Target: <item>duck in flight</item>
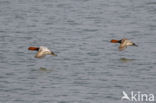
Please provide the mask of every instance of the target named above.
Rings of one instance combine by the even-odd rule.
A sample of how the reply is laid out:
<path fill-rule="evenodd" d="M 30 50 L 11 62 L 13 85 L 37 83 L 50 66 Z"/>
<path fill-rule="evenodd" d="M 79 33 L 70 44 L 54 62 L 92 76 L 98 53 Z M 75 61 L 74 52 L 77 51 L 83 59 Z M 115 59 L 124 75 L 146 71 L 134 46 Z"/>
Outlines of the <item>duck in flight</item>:
<path fill-rule="evenodd" d="M 54 52 L 50 50 L 46 47 L 42 46 L 38 47 L 30 47 L 27 49 L 33 51 L 37 51 L 37 52 L 35 56 L 35 58 L 42 58 L 46 56 L 47 55 L 57 56 Z"/>
<path fill-rule="evenodd" d="M 121 51 L 125 49 L 126 48 L 128 47 L 126 46 L 138 46 L 136 44 L 129 40 L 125 38 L 124 38 L 120 40 L 117 40 L 113 39 L 109 42 L 114 43 L 120 43 L 119 50 Z"/>

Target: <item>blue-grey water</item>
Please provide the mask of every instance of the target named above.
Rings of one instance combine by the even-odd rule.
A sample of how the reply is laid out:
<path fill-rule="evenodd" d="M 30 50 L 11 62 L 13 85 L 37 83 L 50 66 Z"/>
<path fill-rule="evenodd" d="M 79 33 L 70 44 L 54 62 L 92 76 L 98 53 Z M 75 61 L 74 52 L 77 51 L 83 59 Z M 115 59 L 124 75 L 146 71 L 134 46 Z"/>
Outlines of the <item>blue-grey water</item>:
<path fill-rule="evenodd" d="M 122 91 L 126 91 L 129 95 L 131 91 L 156 94 L 156 16 L 156 0 L 0 0 L 0 103 L 123 103 L 128 101 L 121 101 Z M 55 52 L 59 56 L 47 56 L 42 59 L 33 58 L 36 52 L 26 50 L 30 46 L 41 46 L 46 46 Z M 136 43 L 139 47 L 129 47 L 125 50 L 120 52 L 118 49 L 119 44 L 113 44 L 109 42 L 112 39 L 120 39 L 123 38 L 127 38 Z"/>

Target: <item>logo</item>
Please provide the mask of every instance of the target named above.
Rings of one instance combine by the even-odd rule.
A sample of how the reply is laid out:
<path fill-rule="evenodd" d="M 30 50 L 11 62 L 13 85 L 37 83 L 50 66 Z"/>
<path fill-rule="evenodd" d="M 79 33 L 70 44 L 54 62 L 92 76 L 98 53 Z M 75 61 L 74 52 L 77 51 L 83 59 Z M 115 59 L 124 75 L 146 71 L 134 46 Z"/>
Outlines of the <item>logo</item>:
<path fill-rule="evenodd" d="M 154 103 L 155 99 L 154 96 L 155 95 L 151 93 L 149 94 L 140 92 L 140 91 L 137 92 L 131 91 L 129 94 L 124 91 L 123 90 L 121 100 L 123 101 L 124 100 L 131 101 L 133 103 L 139 102 L 140 103 Z"/>

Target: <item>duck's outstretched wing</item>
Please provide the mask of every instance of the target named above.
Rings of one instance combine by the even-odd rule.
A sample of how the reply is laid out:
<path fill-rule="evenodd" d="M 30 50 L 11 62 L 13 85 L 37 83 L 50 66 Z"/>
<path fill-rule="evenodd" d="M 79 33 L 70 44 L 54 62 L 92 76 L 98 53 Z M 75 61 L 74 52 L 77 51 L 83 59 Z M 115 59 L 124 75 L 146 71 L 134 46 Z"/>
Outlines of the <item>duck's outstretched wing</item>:
<path fill-rule="evenodd" d="M 127 46 L 120 44 L 119 48 L 118 46 L 119 50 L 120 51 L 121 51 L 127 48 Z"/>
<path fill-rule="evenodd" d="M 45 55 L 43 51 L 40 51 L 36 53 L 35 58 L 42 58 L 46 56 L 46 53 Z"/>

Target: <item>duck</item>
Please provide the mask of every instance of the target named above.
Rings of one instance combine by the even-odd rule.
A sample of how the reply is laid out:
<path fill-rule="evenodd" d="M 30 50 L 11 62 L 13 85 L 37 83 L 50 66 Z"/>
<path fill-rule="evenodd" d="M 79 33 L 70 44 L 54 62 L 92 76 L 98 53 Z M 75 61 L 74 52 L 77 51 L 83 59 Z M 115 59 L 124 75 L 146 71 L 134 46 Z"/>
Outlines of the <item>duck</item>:
<path fill-rule="evenodd" d="M 125 49 L 129 46 L 137 46 L 135 47 L 139 46 L 137 45 L 133 42 L 127 39 L 128 38 L 124 38 L 120 40 L 117 40 L 113 39 L 109 42 L 114 43 L 120 43 L 120 46 L 118 47 L 119 49 L 119 51 L 121 51 Z"/>
<path fill-rule="evenodd" d="M 46 56 L 47 55 L 57 56 L 54 52 L 48 49 L 48 48 L 44 46 L 36 47 L 32 46 L 27 48 L 29 49 L 27 50 L 36 51 L 37 51 L 36 56 L 35 54 L 35 58 L 42 58 Z"/>

